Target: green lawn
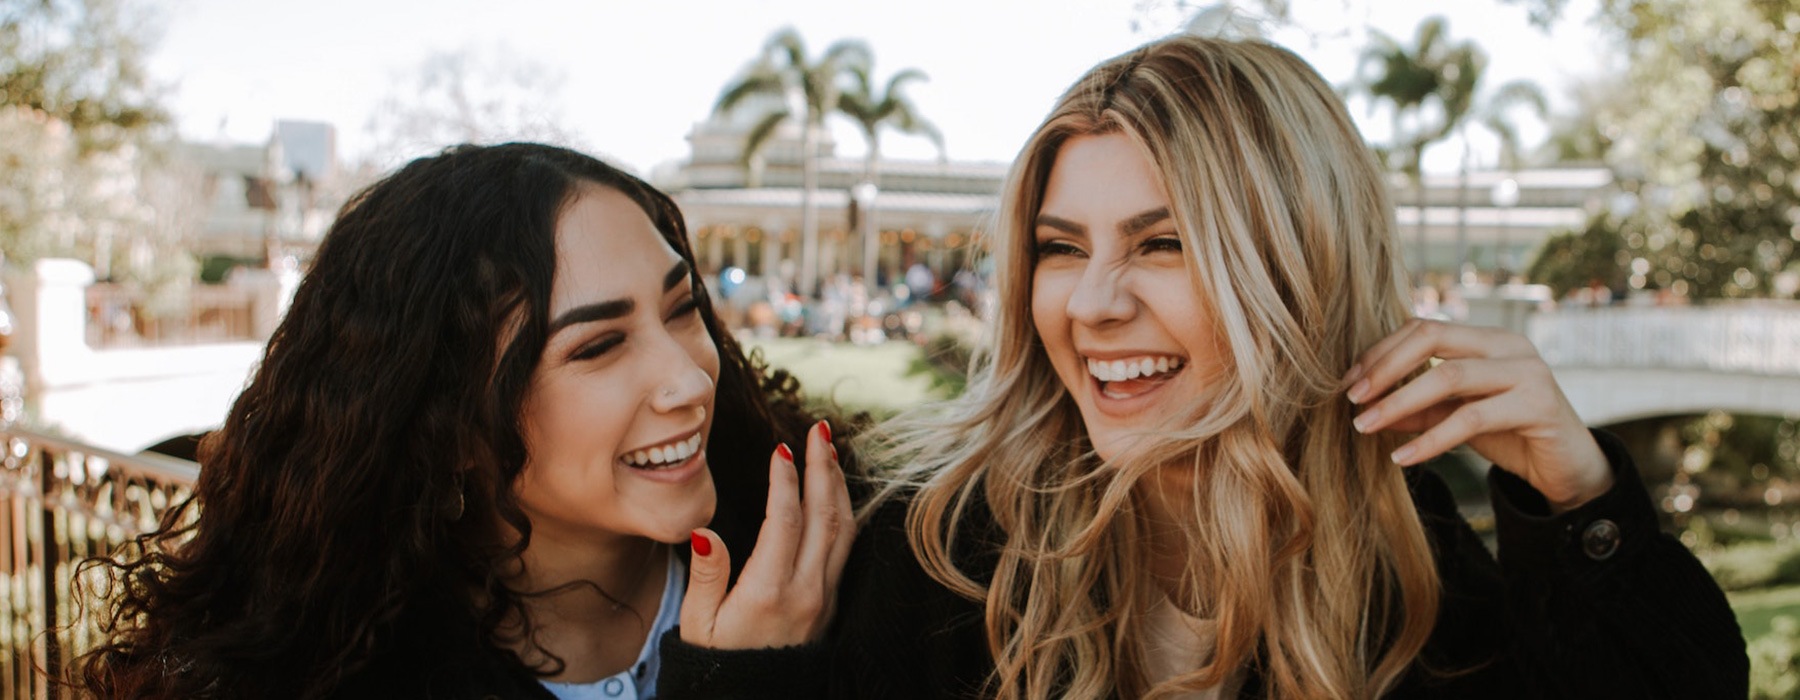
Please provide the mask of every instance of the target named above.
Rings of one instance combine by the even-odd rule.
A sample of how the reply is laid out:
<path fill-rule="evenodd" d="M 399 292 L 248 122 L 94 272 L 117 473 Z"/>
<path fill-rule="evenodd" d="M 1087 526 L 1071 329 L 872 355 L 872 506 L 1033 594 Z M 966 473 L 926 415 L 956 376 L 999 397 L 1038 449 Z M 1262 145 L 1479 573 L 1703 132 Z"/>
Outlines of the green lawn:
<path fill-rule="evenodd" d="M 930 376 L 925 373 L 909 373 L 915 362 L 922 357 L 921 350 L 910 343 L 891 342 L 870 346 L 833 343 L 807 338 L 742 338 L 746 351 L 759 348 L 772 367 L 785 368 L 797 377 L 809 401 L 831 401 L 846 411 L 867 411 L 879 418 L 931 400 L 946 398 L 946 391 L 933 388 Z"/>
<path fill-rule="evenodd" d="M 1767 633 L 1771 628 L 1771 620 L 1778 615 L 1788 615 L 1800 620 L 1800 585 L 1795 585 L 1729 593 L 1728 598 L 1735 612 L 1746 639 L 1754 639 Z"/>

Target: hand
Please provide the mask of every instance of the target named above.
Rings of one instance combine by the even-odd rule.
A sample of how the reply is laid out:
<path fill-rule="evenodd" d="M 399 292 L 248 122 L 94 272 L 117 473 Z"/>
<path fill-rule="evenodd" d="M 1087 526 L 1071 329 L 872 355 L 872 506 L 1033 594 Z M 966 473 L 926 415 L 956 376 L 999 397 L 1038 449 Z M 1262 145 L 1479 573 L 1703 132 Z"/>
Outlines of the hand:
<path fill-rule="evenodd" d="M 1418 464 L 1466 442 L 1474 451 L 1524 480 L 1546 497 L 1555 513 L 1570 510 L 1606 492 L 1612 485 L 1612 473 L 1603 453 L 1553 379 L 1551 371 L 1528 339 L 1509 331 L 1414 319 L 1364 352 L 1344 378 L 1351 402 L 1367 407 L 1354 419 L 1357 430 L 1364 433 L 1391 430 L 1421 434 L 1392 453 L 1395 462 L 1403 466 Z M 1412 381 L 1395 385 L 1434 357 L 1442 360 Z"/>
<path fill-rule="evenodd" d="M 680 617 L 682 640 L 692 645 L 721 649 L 743 649 L 794 646 L 814 640 L 823 634 L 833 615 L 838 581 L 854 538 L 854 519 L 843 474 L 830 441 L 829 425 L 822 421 L 809 430 L 804 499 L 800 496 L 800 480 L 786 444 L 779 446 L 771 458 L 768 502 L 758 541 L 734 587 L 727 591 L 731 557 L 719 535 L 705 528 L 694 531 L 692 566 Z"/>

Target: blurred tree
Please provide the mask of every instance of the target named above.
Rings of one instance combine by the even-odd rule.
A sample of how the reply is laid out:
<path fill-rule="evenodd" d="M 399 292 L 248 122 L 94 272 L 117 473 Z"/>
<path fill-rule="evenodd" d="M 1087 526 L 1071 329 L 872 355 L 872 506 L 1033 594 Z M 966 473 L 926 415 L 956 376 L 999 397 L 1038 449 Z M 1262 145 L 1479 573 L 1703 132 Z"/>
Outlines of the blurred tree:
<path fill-rule="evenodd" d="M 798 292 L 809 298 L 816 286 L 818 265 L 817 160 L 818 145 L 826 117 L 840 109 L 845 77 L 869 71 L 873 60 L 869 48 L 861 41 L 843 39 L 831 45 L 816 59 L 810 56 L 798 31 L 790 27 L 779 30 L 767 40 L 760 55 L 723 89 L 714 106 L 714 113 L 725 114 L 747 109 L 756 115 L 757 121 L 746 137 L 742 159 L 754 182 L 761 151 L 782 124 L 797 119 L 801 128 L 802 203 L 801 252 Z"/>
<path fill-rule="evenodd" d="M 1626 249 L 1620 221 L 1604 212 L 1591 217 L 1582 231 L 1558 234 L 1547 240 L 1525 274 L 1529 282 L 1551 286 L 1555 298 L 1564 298 L 1570 291 L 1587 286 L 1597 280 L 1611 290 L 1626 289 L 1630 254 Z"/>
<path fill-rule="evenodd" d="M 371 149 L 377 170 L 381 171 L 459 143 L 488 144 L 516 140 L 534 141 L 580 147 L 574 131 L 561 123 L 560 95 L 565 77 L 562 72 L 519 55 L 502 44 L 487 52 L 473 47 L 427 55 L 410 73 L 395 76 L 396 91 L 384 98 L 365 128 L 374 143 Z"/>
<path fill-rule="evenodd" d="M 147 129 L 166 124 L 169 117 L 159 103 L 159 94 L 145 70 L 145 59 L 155 35 L 147 14 L 125 0 L 15 0 L 0 7 L 0 99 L 5 105 L 27 108 L 68 126 L 82 154 L 120 147 Z"/>
<path fill-rule="evenodd" d="M 1518 109 L 1527 109 L 1540 120 L 1548 117 L 1548 103 L 1538 85 L 1528 80 L 1514 80 L 1504 84 L 1492 93 L 1478 101 L 1471 112 L 1459 120 L 1455 130 L 1463 146 L 1459 170 L 1459 185 L 1457 201 L 1457 263 L 1464 267 L 1470 263 L 1467 241 L 1468 180 L 1472 162 L 1472 151 L 1467 132 L 1471 123 L 1490 133 L 1499 141 L 1499 166 L 1508 171 L 1520 168 L 1523 151 L 1513 117 Z M 1479 93 L 1481 78 L 1485 77 L 1486 63 L 1484 55 L 1477 48 L 1476 55 L 1480 58 L 1472 63 L 1475 72 L 1470 78 L 1470 89 Z"/>
<path fill-rule="evenodd" d="M 1370 30 L 1370 44 L 1360 52 L 1358 74 L 1350 91 L 1368 95 L 1372 108 L 1384 103 L 1389 106 L 1392 129 L 1389 142 L 1376 148 L 1386 166 L 1404 174 L 1413 188 L 1413 205 L 1419 211 L 1416 231 L 1418 263 L 1414 270 L 1424 269 L 1426 221 L 1422 176 L 1423 154 L 1428 147 L 1454 132 L 1471 111 L 1487 57 L 1473 43 L 1449 40 L 1446 19 L 1434 16 L 1421 21 L 1409 46 L 1380 31 Z"/>
<path fill-rule="evenodd" d="M 71 257 L 91 263 L 100 277 L 138 288 L 151 296 L 146 311 L 153 315 L 183 307 L 176 299 L 192 278 L 194 263 L 188 244 L 198 205 L 169 191 L 182 176 L 167 169 L 168 115 L 160 104 L 160 92 L 143 67 L 156 30 L 147 9 L 128 0 L 31 0 L 0 5 L 0 250 L 12 264 L 27 265 L 41 257 Z"/>
<path fill-rule="evenodd" d="M 918 110 L 902 89 L 907 82 L 928 80 L 924 72 L 911 68 L 899 72 L 890 77 L 884 86 L 877 93 L 869 65 L 853 65 L 849 71 L 849 78 L 839 97 L 838 110 L 859 125 L 867 144 L 863 181 L 872 186 L 879 185 L 880 131 L 885 125 L 902 133 L 923 136 L 936 146 L 940 161 L 947 159 L 942 135 L 934 125 L 918 115 Z M 874 223 L 874 203 L 872 198 L 859 213 L 864 230 L 864 276 L 869 284 L 874 284 L 876 244 L 872 239 L 876 230 Z"/>
<path fill-rule="evenodd" d="M 1619 93 L 1592 113 L 1587 124 L 1572 125 L 1562 133 L 1602 146 L 1626 193 L 1635 198 L 1628 213 L 1642 224 L 1625 238 L 1630 251 L 1650 264 L 1644 283 L 1698 299 L 1795 295 L 1794 284 L 1783 280 L 1800 262 L 1800 73 L 1800 5 L 1791 0 L 1603 0 L 1597 17 L 1614 32 L 1627 61 Z M 1562 11 L 1560 0 L 1511 0 L 1554 18 Z"/>

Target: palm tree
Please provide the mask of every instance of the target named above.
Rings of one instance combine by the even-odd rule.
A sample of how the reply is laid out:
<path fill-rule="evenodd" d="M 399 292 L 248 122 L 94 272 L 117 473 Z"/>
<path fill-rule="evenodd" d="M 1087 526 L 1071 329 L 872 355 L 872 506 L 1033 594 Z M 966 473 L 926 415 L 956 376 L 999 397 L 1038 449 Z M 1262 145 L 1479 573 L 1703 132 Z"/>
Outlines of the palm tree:
<path fill-rule="evenodd" d="M 906 82 L 929 80 L 924 72 L 911 68 L 901 71 L 890 77 L 881 91 L 876 93 L 869 66 L 857 66 L 851 69 L 846 89 L 839 96 L 838 110 L 856 122 L 861 129 L 867 144 L 863 182 L 873 186 L 879 185 L 880 131 L 883 126 L 889 126 L 902 133 L 925 136 L 937 147 L 940 161 L 947 159 L 942 135 L 935 126 L 918 115 L 917 108 L 902 90 Z M 860 212 L 863 242 L 863 275 L 866 283 L 874 285 L 878 250 L 872 198 Z"/>
<path fill-rule="evenodd" d="M 1411 46 L 1404 45 L 1384 33 L 1371 29 L 1371 45 L 1363 50 L 1359 60 L 1358 78 L 1354 89 L 1366 93 L 1374 103 L 1386 102 L 1392 105 L 1392 143 L 1379 151 L 1388 166 L 1402 171 L 1414 189 L 1414 202 L 1418 212 L 1417 244 L 1420 267 L 1424 264 L 1426 227 L 1422 177 L 1422 160 L 1425 149 L 1452 133 L 1471 110 L 1479 77 L 1485 65 L 1485 56 L 1472 42 L 1451 42 L 1447 37 L 1447 22 L 1441 17 L 1431 17 L 1420 23 Z M 1427 106 L 1436 106 L 1436 114 L 1427 114 Z"/>
<path fill-rule="evenodd" d="M 1473 108 L 1470 114 L 1457 125 L 1457 132 L 1465 147 L 1461 163 L 1457 207 L 1457 259 L 1459 265 L 1467 265 L 1466 210 L 1466 194 L 1470 164 L 1470 150 L 1468 145 L 1466 129 L 1472 118 L 1474 123 L 1494 135 L 1499 141 L 1499 166 L 1508 171 L 1517 169 L 1522 159 L 1522 149 L 1512 118 L 1515 108 L 1526 107 L 1541 120 L 1548 116 L 1548 103 L 1540 87 L 1528 80 L 1514 80 L 1503 85 Z M 1481 74 L 1476 74 L 1474 83 L 1478 85 Z"/>
<path fill-rule="evenodd" d="M 722 91 L 714 106 L 714 114 L 730 113 L 742 108 L 759 109 L 761 117 L 745 138 L 742 162 L 748 168 L 782 123 L 799 119 L 802 130 L 802 249 L 798 292 L 810 298 L 817 280 L 818 219 L 816 203 L 817 177 L 817 148 L 827 115 L 838 109 L 841 94 L 840 79 L 849 71 L 867 67 L 871 61 L 869 48 L 860 41 L 845 40 L 834 43 L 816 60 L 810 57 L 798 32 L 790 27 L 779 30 L 768 39 L 759 57 Z"/>

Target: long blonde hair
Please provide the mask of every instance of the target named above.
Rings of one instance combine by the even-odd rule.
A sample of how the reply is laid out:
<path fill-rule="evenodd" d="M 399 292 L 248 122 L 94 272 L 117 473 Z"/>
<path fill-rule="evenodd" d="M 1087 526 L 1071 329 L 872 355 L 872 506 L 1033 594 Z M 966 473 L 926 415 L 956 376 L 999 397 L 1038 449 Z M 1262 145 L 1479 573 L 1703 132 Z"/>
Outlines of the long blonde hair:
<path fill-rule="evenodd" d="M 991 249 L 999 298 L 993 337 L 960 399 L 891 421 L 866 444 L 878 462 L 901 465 L 877 500 L 915 489 L 907 520 L 911 546 L 932 576 L 985 606 L 986 631 L 997 668 L 989 688 L 1001 699 L 1136 697 L 1211 686 L 1254 663 L 1271 697 L 1373 698 L 1395 685 L 1421 650 L 1436 617 L 1438 581 L 1425 537 L 1400 470 L 1386 457 L 1395 442 L 1355 433 L 1339 380 L 1358 353 L 1398 327 L 1408 315 L 1391 211 L 1380 171 L 1336 95 L 1302 59 L 1273 45 L 1182 36 L 1158 41 L 1098 65 L 1069 89 L 1027 143 L 1007 179 Z M 1136 449 L 1103 461 L 1089 448 L 1079 412 L 1042 350 L 1030 316 L 1034 222 L 1057 151 L 1070 137 L 1122 133 L 1138 143 L 1164 182 L 1194 283 L 1226 356 L 1225 367 L 1177 428 L 1147 435 Z M 1140 481 L 1173 464 L 1193 469 L 1191 511 L 1180 525 L 1188 543 L 1183 608 L 1217 619 L 1219 632 L 1211 662 L 1153 688 L 1146 675 L 1143 614 L 1157 591 L 1149 573 Z M 965 516 L 975 505 L 990 511 L 1003 539 L 991 582 L 961 570 L 950 551 L 967 552 Z"/>

